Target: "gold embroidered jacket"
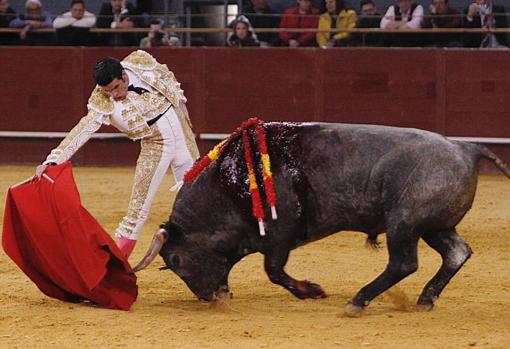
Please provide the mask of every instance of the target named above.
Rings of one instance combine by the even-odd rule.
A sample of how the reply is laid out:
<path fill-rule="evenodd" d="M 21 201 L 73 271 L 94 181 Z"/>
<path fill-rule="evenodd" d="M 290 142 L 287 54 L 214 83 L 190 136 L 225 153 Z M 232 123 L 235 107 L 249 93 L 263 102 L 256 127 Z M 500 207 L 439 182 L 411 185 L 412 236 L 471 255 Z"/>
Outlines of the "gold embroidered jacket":
<path fill-rule="evenodd" d="M 87 105 L 88 112 L 57 147 L 51 151 L 44 163 L 61 163 L 68 160 L 103 124 L 111 124 L 127 135 L 131 140 L 136 140 L 150 136 L 152 131 L 146 122 L 162 113 L 173 104 L 186 135 L 191 133 L 189 121 L 179 109 L 180 102 L 187 102 L 183 92 L 173 74 L 165 64 L 158 63 L 155 58 L 145 51 L 137 50 L 126 57 L 121 63 L 128 73 L 135 76 L 151 90 L 151 92 L 140 95 L 130 91 L 127 98 L 121 101 L 115 101 L 98 86 L 92 92 Z"/>

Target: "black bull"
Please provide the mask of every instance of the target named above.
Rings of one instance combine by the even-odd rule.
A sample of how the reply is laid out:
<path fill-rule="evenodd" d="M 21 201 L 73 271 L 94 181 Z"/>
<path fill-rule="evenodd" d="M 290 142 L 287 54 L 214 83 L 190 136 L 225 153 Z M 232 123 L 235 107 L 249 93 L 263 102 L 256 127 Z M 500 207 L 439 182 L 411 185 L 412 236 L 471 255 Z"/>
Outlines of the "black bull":
<path fill-rule="evenodd" d="M 371 244 L 377 244 L 377 235 L 386 232 L 389 261 L 384 271 L 355 295 L 346 307 L 347 314 L 357 314 L 374 298 L 418 269 L 417 246 L 420 238 L 441 255 L 443 264 L 423 290 L 418 300 L 419 309 L 430 310 L 443 289 L 473 252 L 458 234 L 455 227 L 471 207 L 476 190 L 479 159 L 484 158 L 491 160 L 510 178 L 510 171 L 493 153 L 483 146 L 449 140 L 440 135 L 422 130 L 363 125 L 308 123 L 303 124 L 267 123 L 265 127 L 277 197 L 278 220 L 265 219 L 266 236 L 260 237 L 257 222 L 251 215 L 251 203 L 242 140 L 237 139 L 228 144 L 218 159 L 191 183 L 185 184 L 179 192 L 169 221 L 161 226 L 146 257 L 135 270 L 145 267 L 159 252 L 167 266 L 177 274 L 199 298 L 211 300 L 219 290 L 228 290 L 228 276 L 231 269 L 242 257 L 258 251 L 264 255 L 264 267 L 271 281 L 282 286 L 301 299 L 326 297 L 320 285 L 294 279 L 284 271 L 290 251 L 299 246 L 343 230 L 365 232 Z"/>

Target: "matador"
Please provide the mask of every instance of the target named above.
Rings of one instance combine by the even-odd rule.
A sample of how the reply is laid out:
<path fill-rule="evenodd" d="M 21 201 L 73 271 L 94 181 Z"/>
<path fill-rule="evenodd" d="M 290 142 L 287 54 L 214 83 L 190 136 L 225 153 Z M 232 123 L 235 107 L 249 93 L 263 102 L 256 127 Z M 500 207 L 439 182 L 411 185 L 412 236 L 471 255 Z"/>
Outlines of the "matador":
<path fill-rule="evenodd" d="M 161 64 L 147 52 L 139 50 L 130 54 L 122 61 L 109 57 L 101 59 L 94 68 L 94 78 L 97 84 L 87 103 L 88 112 L 68 134 L 60 144 L 50 152 L 43 164 L 37 167 L 36 174 L 40 177 L 48 165 L 64 163 L 103 125 L 112 125 L 134 141 L 141 140 L 141 149 L 137 162 L 133 186 L 127 213 L 120 222 L 116 230 L 118 245 L 125 256 L 129 257 L 135 245 L 147 217 L 156 192 L 169 167 L 177 182 L 181 181 L 185 173 L 199 156 L 198 149 L 193 135 L 186 105 L 186 99 L 180 85 L 165 64 Z"/>

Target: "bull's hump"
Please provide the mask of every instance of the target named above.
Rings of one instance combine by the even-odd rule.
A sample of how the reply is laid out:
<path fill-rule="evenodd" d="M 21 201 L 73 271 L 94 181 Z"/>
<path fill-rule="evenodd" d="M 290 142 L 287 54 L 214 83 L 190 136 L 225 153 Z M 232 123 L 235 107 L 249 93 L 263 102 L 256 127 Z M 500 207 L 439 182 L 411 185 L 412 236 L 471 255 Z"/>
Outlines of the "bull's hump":
<path fill-rule="evenodd" d="M 335 131 L 341 136 L 358 137 L 362 138 L 367 137 L 377 137 L 381 138 L 392 139 L 399 142 L 408 140 L 417 141 L 444 142 L 449 142 L 445 137 L 439 134 L 425 130 L 414 128 L 408 128 L 380 125 L 353 124 L 345 123 L 303 123 L 305 129 L 312 132 L 317 131 L 323 131 L 328 130 Z"/>

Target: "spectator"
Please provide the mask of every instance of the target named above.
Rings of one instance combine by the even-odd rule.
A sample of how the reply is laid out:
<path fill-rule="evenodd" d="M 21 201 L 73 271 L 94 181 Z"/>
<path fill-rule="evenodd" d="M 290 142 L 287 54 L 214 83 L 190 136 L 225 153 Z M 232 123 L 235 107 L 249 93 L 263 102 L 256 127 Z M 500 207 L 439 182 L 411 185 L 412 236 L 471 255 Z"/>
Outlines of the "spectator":
<path fill-rule="evenodd" d="M 53 21 L 53 26 L 56 30 L 57 40 L 60 45 L 65 45 L 69 46 L 78 45 L 89 45 L 91 40 L 90 36 L 89 29 L 95 25 L 96 21 L 96 16 L 86 10 L 84 0 L 72 0 L 70 11 L 60 15 Z"/>
<path fill-rule="evenodd" d="M 266 0 L 251 0 L 243 11 L 246 17 L 249 21 L 254 29 L 263 28 L 279 28 L 279 18 L 273 10 L 269 6 Z M 262 46 L 276 46 L 279 44 L 278 33 L 258 33 L 257 36 L 259 41 Z"/>
<path fill-rule="evenodd" d="M 346 8 L 343 0 L 325 0 L 326 12 L 320 15 L 318 27 L 320 29 L 351 29 L 355 27 L 357 15 L 354 10 Z M 337 32 L 332 35 L 331 32 L 316 32 L 316 39 L 319 46 L 323 47 L 344 46 L 348 46 L 351 42 L 351 34 L 348 32 Z"/>
<path fill-rule="evenodd" d="M 27 0 L 25 4 L 25 13 L 20 15 L 10 22 L 9 26 L 13 28 L 23 28 L 19 35 L 20 38 L 24 44 L 40 45 L 47 44 L 51 41 L 51 35 L 40 33 L 35 37 L 28 34 L 34 29 L 51 28 L 52 26 L 52 18 L 48 12 L 44 11 L 40 0 Z"/>
<path fill-rule="evenodd" d="M 100 10 L 97 22 L 97 27 L 100 28 L 125 29 L 133 28 L 139 26 L 139 21 L 137 9 L 132 3 L 126 0 L 110 0 L 110 2 L 103 3 Z M 137 46 L 139 38 L 136 34 L 126 33 L 122 34 L 112 34 L 104 36 L 106 45 L 119 46 Z"/>
<path fill-rule="evenodd" d="M 450 7 L 447 0 L 432 0 L 430 7 L 430 14 L 424 20 L 422 24 L 422 28 L 459 28 L 461 25 L 461 20 L 460 13 L 456 10 Z M 462 46 L 460 34 L 455 33 L 434 33 L 429 35 L 428 44 L 437 47 L 458 47 Z"/>
<path fill-rule="evenodd" d="M 281 18 L 280 28 L 317 28 L 318 24 L 318 18 L 319 10 L 313 7 L 310 0 L 297 0 L 297 6 L 286 10 Z M 281 31 L 279 37 L 283 45 L 292 47 L 305 46 L 315 46 L 316 44 L 314 32 L 298 32 L 294 33 Z"/>
<path fill-rule="evenodd" d="M 493 5 L 491 0 L 476 0 L 475 2 L 471 3 L 465 11 L 466 16 L 463 25 L 466 28 L 508 28 L 508 23 L 505 12 L 505 8 L 502 6 Z M 506 33 L 492 34 L 472 33 L 474 34 L 466 34 L 464 38 L 464 45 L 467 47 L 493 47 L 508 46 L 506 35 Z"/>
<path fill-rule="evenodd" d="M 421 28 L 421 24 L 423 20 L 424 10 L 421 5 L 414 3 L 414 0 L 397 0 L 398 5 L 391 5 L 381 20 L 380 25 L 380 29 L 416 29 Z M 423 40 L 419 34 L 395 34 L 386 36 L 388 38 L 387 43 L 392 46 L 421 46 Z"/>
<path fill-rule="evenodd" d="M 139 12 L 137 13 L 150 15 L 152 12 L 152 1 L 150 0 L 138 0 L 137 3 L 137 11 Z"/>
<path fill-rule="evenodd" d="M 72 0 L 71 5 L 70 11 L 66 12 L 61 15 L 57 16 L 53 23 L 53 27 L 57 29 L 67 27 L 69 26 L 83 28 L 90 28 L 94 26 L 96 22 L 96 17 L 93 13 L 86 11 L 85 4 L 83 0 Z"/>
<path fill-rule="evenodd" d="M 8 0 L 0 0 L 0 28 L 5 27 L 3 28 L 9 27 L 10 22 L 17 17 L 15 12 L 9 5 Z M 15 44 L 18 40 L 18 35 L 15 33 L 0 33 L 0 45 L 10 45 Z"/>
<path fill-rule="evenodd" d="M 0 0 L 0 27 L 4 28 L 9 27 L 9 23 L 14 19 L 16 18 L 16 13 L 9 5 L 9 4 L 8 0 Z"/>
<path fill-rule="evenodd" d="M 150 21 L 150 29 L 147 37 L 141 39 L 139 47 L 143 49 L 155 47 L 166 46 L 181 46 L 180 40 L 177 36 L 173 35 L 168 35 L 168 33 L 164 31 L 164 21 L 157 19 Z"/>
<path fill-rule="evenodd" d="M 241 15 L 234 21 L 233 28 L 233 32 L 229 34 L 226 41 L 228 46 L 233 47 L 241 47 L 256 46 L 260 46 L 259 42 L 248 19 L 245 16 Z"/>
<path fill-rule="evenodd" d="M 360 0 L 360 15 L 358 18 L 356 25 L 357 28 L 380 28 L 381 15 L 377 12 L 375 4 L 373 0 Z M 381 35 L 376 33 L 377 34 L 367 33 L 368 34 L 362 33 L 364 34 L 357 34 L 354 39 L 355 44 L 359 46 L 379 46 L 381 42 Z"/>
<path fill-rule="evenodd" d="M 153 0 L 137 0 L 136 3 L 136 11 L 139 17 L 137 17 L 137 26 L 140 27 L 149 27 L 152 19 L 151 17 L 153 4 L 152 5 Z M 162 3 L 161 0 L 160 3 Z"/>

